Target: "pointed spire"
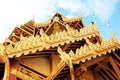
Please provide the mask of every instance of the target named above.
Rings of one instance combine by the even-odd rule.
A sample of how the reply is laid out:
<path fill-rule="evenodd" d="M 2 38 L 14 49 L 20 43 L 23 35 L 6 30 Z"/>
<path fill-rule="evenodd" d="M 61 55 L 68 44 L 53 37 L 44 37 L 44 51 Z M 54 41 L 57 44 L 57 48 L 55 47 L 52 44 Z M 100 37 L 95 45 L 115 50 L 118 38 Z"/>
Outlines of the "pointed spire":
<path fill-rule="evenodd" d="M 93 8 L 92 9 L 92 14 L 95 22 L 95 12 Z"/>
<path fill-rule="evenodd" d="M 107 21 L 106 24 L 108 27 L 111 33 L 113 32 L 112 27 L 113 26 L 111 26 L 109 21 Z"/>
<path fill-rule="evenodd" d="M 111 27 L 111 26 L 108 20 L 106 23 L 106 24 L 110 29 Z"/>
<path fill-rule="evenodd" d="M 80 8 L 80 16 L 82 16 L 82 10 Z"/>
<path fill-rule="evenodd" d="M 113 42 L 118 43 L 117 37 L 116 36 L 114 32 L 112 32 L 112 36 Z"/>
<path fill-rule="evenodd" d="M 57 9 L 56 14 L 59 14 L 59 11 Z"/>
<path fill-rule="evenodd" d="M 56 16 L 56 14 L 61 15 L 61 13 L 57 10 L 55 14 Z"/>
<path fill-rule="evenodd" d="M 33 14 L 32 19 L 34 22 L 35 18 L 35 14 Z"/>
<path fill-rule="evenodd" d="M 111 26 L 109 21 L 107 21 L 106 24 L 107 25 L 109 29 L 112 34 L 113 41 L 115 41 L 115 43 L 118 43 L 117 37 L 116 36 L 113 30 L 112 31 L 112 26 Z"/>

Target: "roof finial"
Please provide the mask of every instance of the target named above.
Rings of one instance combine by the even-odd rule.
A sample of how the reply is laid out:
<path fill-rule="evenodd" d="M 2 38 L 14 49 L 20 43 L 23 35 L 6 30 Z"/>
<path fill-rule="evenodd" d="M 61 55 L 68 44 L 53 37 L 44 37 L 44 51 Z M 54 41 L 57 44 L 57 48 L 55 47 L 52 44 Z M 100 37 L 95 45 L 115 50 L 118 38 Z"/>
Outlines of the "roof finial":
<path fill-rule="evenodd" d="M 112 42 L 115 43 L 119 43 L 117 37 L 113 31 L 112 33 Z"/>
<path fill-rule="evenodd" d="M 112 31 L 113 33 L 112 28 L 110 24 L 108 20 L 106 23 L 106 24 L 108 27 L 111 33 Z"/>
<path fill-rule="evenodd" d="M 112 37 L 116 40 L 114 41 L 118 42 L 117 39 L 116 35 L 115 35 L 114 31 L 113 31 L 109 21 L 107 21 L 106 24 L 107 25 L 109 29 L 112 34 Z"/>
<path fill-rule="evenodd" d="M 82 10 L 80 8 L 80 16 L 82 16 Z"/>
<path fill-rule="evenodd" d="M 92 14 L 95 22 L 95 12 L 92 7 Z"/>
<path fill-rule="evenodd" d="M 57 9 L 56 14 L 59 14 L 59 11 Z"/>
<path fill-rule="evenodd" d="M 35 18 L 35 14 L 33 14 L 32 19 L 34 22 Z"/>

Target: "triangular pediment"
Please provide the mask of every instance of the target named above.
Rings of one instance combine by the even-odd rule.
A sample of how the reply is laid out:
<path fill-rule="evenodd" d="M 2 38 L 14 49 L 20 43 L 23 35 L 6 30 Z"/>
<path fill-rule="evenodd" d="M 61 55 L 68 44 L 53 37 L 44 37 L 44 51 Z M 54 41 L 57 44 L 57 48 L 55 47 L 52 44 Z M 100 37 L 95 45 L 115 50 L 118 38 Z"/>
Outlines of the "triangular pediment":
<path fill-rule="evenodd" d="M 57 20 L 61 22 L 64 20 L 63 17 L 63 15 L 57 12 L 56 12 L 54 16 L 52 17 L 51 22 L 52 24 L 52 22 Z"/>
<path fill-rule="evenodd" d="M 0 79 L 7 80 L 12 80 L 15 78 L 19 80 L 76 80 L 80 79 L 97 80 L 95 79 L 119 80 L 119 74 L 120 74 L 119 70 L 120 64 L 119 66 L 119 61 L 120 45 L 114 33 L 113 33 L 111 38 L 105 41 L 102 40 L 98 29 L 96 24 L 95 23 L 85 28 L 83 22 L 82 24 L 82 19 L 81 17 L 71 18 L 67 18 L 60 14 L 61 13 L 57 13 L 48 21 L 49 22 L 36 24 L 33 20 L 26 23 L 20 26 L 16 26 L 16 27 L 11 34 L 9 38 L 6 39 L 4 43 L 0 45 Z M 9 78 L 10 76 L 10 79 L 6 79 Z"/>
<path fill-rule="evenodd" d="M 51 24 L 47 30 L 45 31 L 48 36 L 52 34 L 56 34 L 54 33 L 62 31 L 64 30 L 67 30 L 65 25 L 64 25 L 61 23 L 57 21 L 55 21 L 55 22 Z"/>
<path fill-rule="evenodd" d="M 45 31 L 48 36 L 52 34 L 56 34 L 54 33 L 62 31 L 64 30 L 68 30 L 66 28 L 66 26 L 63 20 L 64 20 L 62 15 L 60 13 L 56 12 L 56 14 L 52 17 L 51 22 L 51 23 L 46 31 Z"/>

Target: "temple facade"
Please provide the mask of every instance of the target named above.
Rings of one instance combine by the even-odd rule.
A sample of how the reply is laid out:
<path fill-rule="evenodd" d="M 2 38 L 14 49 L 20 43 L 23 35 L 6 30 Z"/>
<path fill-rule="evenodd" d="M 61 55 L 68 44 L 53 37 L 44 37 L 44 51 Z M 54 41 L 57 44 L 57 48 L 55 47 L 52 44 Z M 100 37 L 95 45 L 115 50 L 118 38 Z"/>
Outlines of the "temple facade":
<path fill-rule="evenodd" d="M 96 22 L 92 22 L 89 26 L 85 26 L 82 20 L 82 16 L 80 16 L 73 18 L 68 18 L 57 12 L 54 16 L 44 23 L 38 23 L 33 20 L 31 20 L 27 22 L 20 26 L 16 26 L 15 28 L 10 35 L 4 42 L 0 44 L 0 80 L 120 80 L 120 45 L 114 33 L 113 32 L 111 38 L 105 41 L 102 38 L 97 27 L 97 26 Z"/>

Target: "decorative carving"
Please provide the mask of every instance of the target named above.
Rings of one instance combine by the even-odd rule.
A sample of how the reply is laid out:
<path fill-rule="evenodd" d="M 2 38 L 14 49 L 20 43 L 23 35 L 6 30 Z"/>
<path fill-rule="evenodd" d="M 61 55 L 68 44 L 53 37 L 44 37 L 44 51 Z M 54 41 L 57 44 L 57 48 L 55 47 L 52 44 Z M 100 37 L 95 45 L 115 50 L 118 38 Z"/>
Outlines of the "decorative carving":
<path fill-rule="evenodd" d="M 87 46 L 87 45 L 84 46 L 79 49 L 76 49 L 76 53 L 75 54 L 72 50 L 68 53 L 64 52 L 59 48 L 58 47 L 58 52 L 64 56 L 61 58 L 65 58 L 63 59 L 67 61 L 66 59 L 68 58 L 66 58 L 67 56 L 63 54 L 68 54 L 66 55 L 70 54 L 69 55 L 73 61 L 73 63 L 77 63 L 77 65 L 80 61 L 85 62 L 86 59 L 90 60 L 92 57 L 95 58 L 96 58 L 97 55 L 100 56 L 103 54 L 105 55 L 108 51 L 110 54 L 112 49 L 113 51 L 117 48 L 113 46 L 117 45 L 116 46 L 120 43 L 117 43 L 115 38 L 113 37 L 112 36 L 109 40 L 103 41 L 102 40 L 101 44 L 96 43 L 98 44 L 92 44 L 92 43 Z"/>
<path fill-rule="evenodd" d="M 85 60 L 90 60 L 99 56 L 102 56 L 107 54 L 108 53 L 112 53 L 116 51 L 116 49 L 120 49 L 120 45 L 118 42 L 116 37 L 114 33 L 112 33 L 112 37 L 109 39 L 105 41 L 102 41 L 101 39 L 100 43 L 95 42 L 97 43 L 94 44 L 92 43 L 87 39 L 94 37 L 100 37 L 100 35 L 95 21 L 94 24 L 93 24 L 87 27 L 81 27 L 80 30 L 71 28 L 72 27 L 67 24 L 72 23 L 76 23 L 77 21 L 81 21 L 82 17 L 80 16 L 79 16 L 75 18 L 67 18 L 62 15 L 55 15 L 51 24 L 51 20 L 52 18 L 45 23 L 36 23 L 32 21 L 32 22 L 25 24 L 27 27 L 28 28 L 27 31 L 22 28 L 17 27 L 23 32 L 19 33 L 19 36 L 14 40 L 16 41 L 15 43 L 6 38 L 5 42 L 8 42 L 8 44 L 4 46 L 3 44 L 0 44 L 0 62 L 5 63 L 5 69 L 4 76 L 3 80 L 8 80 L 9 78 L 9 71 L 11 71 L 11 73 L 22 79 L 27 80 L 44 79 L 51 80 L 55 78 L 56 76 L 60 74 L 61 76 L 63 70 L 66 71 L 64 69 L 67 64 L 69 67 L 70 71 L 68 71 L 67 74 L 70 72 L 70 75 L 66 75 L 68 77 L 72 76 L 71 77 L 71 79 L 74 80 L 74 69 L 73 64 L 76 64 L 74 65 L 76 68 L 76 65 L 80 64 L 80 65 L 85 63 L 87 61 Z M 45 78 L 40 76 L 39 73 L 35 72 L 24 67 L 19 68 L 19 70 L 14 69 L 14 68 L 10 70 L 9 58 L 17 57 L 21 58 L 20 56 L 23 54 L 23 55 L 27 55 L 31 53 L 34 53 L 31 55 L 36 55 L 34 54 L 39 52 L 40 56 L 43 52 L 47 54 L 48 52 L 46 51 L 51 51 L 50 53 L 50 55 L 53 50 L 55 53 L 55 55 L 59 56 L 59 60 L 61 60 L 56 67 L 56 69 L 51 70 L 51 74 L 47 76 L 45 76 Z M 50 25 L 54 26 L 51 28 L 54 28 L 52 33 L 48 36 L 45 30 L 48 26 L 52 26 Z M 40 34 L 34 35 L 35 27 L 38 28 L 39 26 Z M 81 41 L 81 43 L 84 38 L 86 44 L 81 46 L 81 44 L 75 43 Z M 55 59 L 51 59 L 54 56 L 46 56 L 52 61 L 49 63 L 53 64 L 53 62 L 56 58 Z M 87 77 L 83 75 L 84 76 L 76 76 L 81 79 L 89 79 L 89 77 L 87 78 Z M 110 61 L 113 66 L 116 62 L 116 61 L 112 64 L 113 61 L 110 57 Z M 65 49 L 63 50 L 59 47 L 63 47 L 67 44 L 68 46 L 62 49 Z M 16 36 L 15 35 L 13 32 L 12 35 L 12 36 Z M 56 52 L 56 47 L 58 47 L 57 51 L 59 52 Z M 87 71 L 86 66 L 84 70 L 85 71 Z M 22 36 L 23 33 L 25 33 L 26 34 Z M 120 63 L 117 63 L 116 68 L 117 66 Z M 119 73 L 116 69 L 117 74 Z M 73 49 L 74 45 L 76 47 Z M 83 73 L 81 72 L 80 72 L 81 75 Z M 21 40 L 17 40 L 17 38 L 19 39 Z M 81 70 L 83 67 L 82 65 Z M 79 25 L 79 24 L 80 23 L 76 24 Z M 16 37 L 12 38 L 14 39 Z M 68 50 L 66 49 L 67 47 L 68 49 Z M 73 51 L 71 50 L 72 48 L 73 50 Z M 17 60 L 19 58 L 15 59 Z M 62 27 L 59 26 L 61 25 Z M 80 48 L 79 46 L 80 44 Z M 79 73 L 79 69 L 78 72 Z"/>
<path fill-rule="evenodd" d="M 54 26 L 53 30 L 54 28 L 53 33 L 54 35 L 56 32 L 60 32 L 61 30 L 58 24 L 59 23 L 54 23 L 53 26 Z"/>
<path fill-rule="evenodd" d="M 86 38 L 91 37 L 97 35 L 98 35 L 98 29 L 94 26 L 87 27 L 80 30 L 81 31 L 71 29 L 68 25 L 67 27 L 66 25 L 67 31 L 63 30 L 65 31 L 56 32 L 55 34 L 51 34 L 50 36 L 47 36 L 43 30 L 41 29 L 40 33 L 41 37 L 39 36 L 37 36 L 33 37 L 35 36 L 25 37 L 21 36 L 21 40 L 20 41 L 16 43 L 14 48 L 11 46 L 7 46 L 7 51 L 10 53 L 11 57 L 15 55 L 17 55 L 19 56 L 22 55 L 23 52 L 21 51 L 25 51 L 25 54 L 28 54 L 32 49 L 32 52 L 34 52 L 39 49 L 40 51 L 44 49 L 43 48 L 49 49 L 47 48 L 58 46 L 60 43 L 60 45 L 64 45 L 66 42 L 67 44 L 71 42 L 69 41 L 74 42 L 75 40 L 79 41 L 77 40 L 82 40 L 83 38 L 87 40 Z M 118 43 L 118 42 L 114 35 L 113 35 L 111 39 L 107 41 L 106 42 L 102 41 L 101 46 L 106 47 L 108 47 L 105 45 L 113 45 L 113 43 Z M 97 47 L 93 47 L 96 45 L 92 44 L 94 45 L 90 46 L 90 47 L 94 49 Z M 16 53 L 13 55 L 11 54 Z M 96 52 L 98 50 L 97 48 Z M 19 53 L 21 54 L 18 55 L 18 54 Z M 102 51 L 102 48 L 101 49 Z"/>
<path fill-rule="evenodd" d="M 0 44 L 0 55 L 4 55 L 5 47 L 3 44 Z"/>

